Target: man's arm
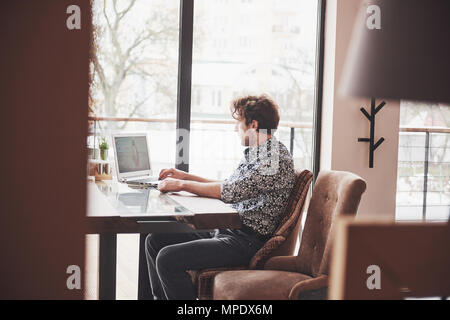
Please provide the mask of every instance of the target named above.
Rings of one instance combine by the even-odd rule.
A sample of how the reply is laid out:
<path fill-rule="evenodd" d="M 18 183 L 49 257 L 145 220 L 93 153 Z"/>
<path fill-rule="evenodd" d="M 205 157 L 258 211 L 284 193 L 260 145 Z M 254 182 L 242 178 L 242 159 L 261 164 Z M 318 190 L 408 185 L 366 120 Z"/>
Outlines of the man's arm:
<path fill-rule="evenodd" d="M 186 176 L 187 177 L 183 180 L 188 180 L 197 182 L 206 183 L 210 183 L 219 182 L 218 180 L 208 179 L 202 177 L 187 173 Z"/>
<path fill-rule="evenodd" d="M 210 182 L 220 182 L 217 180 L 207 179 L 202 177 L 187 173 L 183 171 L 175 169 L 176 168 L 172 168 L 168 169 L 162 169 L 159 175 L 159 180 L 163 180 L 169 177 L 171 178 L 183 180 L 187 180 L 201 182 L 209 183 Z"/>
<path fill-rule="evenodd" d="M 196 194 L 200 196 L 218 199 L 221 199 L 221 183 L 219 182 L 206 182 L 188 181 L 184 181 L 182 182 L 183 186 L 183 190 L 192 193 Z"/>
<path fill-rule="evenodd" d="M 221 182 L 202 182 L 186 180 L 182 180 L 169 178 L 160 182 L 158 188 L 162 192 L 171 192 L 186 191 L 200 196 L 218 199 L 221 199 Z"/>

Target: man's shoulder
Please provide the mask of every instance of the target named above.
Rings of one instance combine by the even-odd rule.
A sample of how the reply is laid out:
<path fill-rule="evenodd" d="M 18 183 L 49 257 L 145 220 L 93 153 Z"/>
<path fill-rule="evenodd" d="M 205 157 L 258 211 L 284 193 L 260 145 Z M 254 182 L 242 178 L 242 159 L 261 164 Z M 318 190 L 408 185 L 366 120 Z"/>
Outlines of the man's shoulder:
<path fill-rule="evenodd" d="M 275 162 L 279 164 L 284 167 L 288 167 L 293 166 L 293 158 L 291 154 L 285 145 L 280 141 L 273 137 L 268 143 L 258 147 L 258 148 L 251 151 L 245 152 L 249 155 L 243 159 L 245 164 L 247 168 L 254 168 L 256 169 L 260 167 L 273 166 Z"/>
<path fill-rule="evenodd" d="M 290 152 L 286 146 L 280 141 L 276 140 L 277 145 L 278 147 L 276 152 L 278 153 L 281 162 L 282 161 L 293 162 L 293 158 Z"/>
<path fill-rule="evenodd" d="M 290 153 L 283 143 L 277 140 L 272 140 L 271 145 L 268 152 L 258 159 L 255 164 L 255 170 L 264 175 L 275 175 L 289 176 L 294 173 L 294 162 L 292 157 Z"/>

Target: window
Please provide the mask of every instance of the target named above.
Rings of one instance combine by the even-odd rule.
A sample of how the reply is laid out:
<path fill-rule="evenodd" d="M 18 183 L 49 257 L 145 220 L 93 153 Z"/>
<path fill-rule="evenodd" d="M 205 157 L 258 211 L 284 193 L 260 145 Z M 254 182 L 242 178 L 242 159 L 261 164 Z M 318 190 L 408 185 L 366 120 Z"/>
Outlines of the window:
<path fill-rule="evenodd" d="M 398 166 L 397 198 L 396 220 L 448 220 L 450 211 L 450 107 L 442 104 L 427 104 L 401 101 L 401 109 Z"/>
<path fill-rule="evenodd" d="M 272 97 L 280 106 L 281 122 L 277 136 L 293 152 L 296 168 L 311 169 L 313 132 L 316 50 L 316 40 L 318 1 L 305 0 L 301 1 L 290 1 L 288 6 L 279 6 L 277 1 L 250 1 L 230 0 L 230 5 L 221 8 L 221 14 L 232 20 L 227 22 L 213 18 L 217 10 L 214 2 L 207 0 L 195 0 L 195 6 L 193 62 L 192 69 L 192 86 L 202 91 L 202 95 L 211 96 L 211 104 L 207 106 L 199 105 L 193 95 L 192 100 L 190 171 L 221 180 L 229 175 L 242 157 L 243 150 L 233 129 L 234 123 L 230 115 L 229 107 L 232 100 L 240 95 L 265 93 Z M 224 50 L 215 44 L 218 38 L 234 45 Z"/>

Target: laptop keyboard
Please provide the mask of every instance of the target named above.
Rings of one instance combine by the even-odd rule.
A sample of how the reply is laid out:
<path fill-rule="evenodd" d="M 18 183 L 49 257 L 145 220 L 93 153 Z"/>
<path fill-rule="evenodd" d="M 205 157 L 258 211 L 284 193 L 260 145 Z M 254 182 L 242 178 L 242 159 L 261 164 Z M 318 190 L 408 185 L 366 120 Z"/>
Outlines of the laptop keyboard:
<path fill-rule="evenodd" d="M 158 181 L 153 178 L 143 178 L 145 179 L 141 179 L 129 181 L 128 182 L 146 183 L 151 183 L 149 182 L 155 183 Z"/>

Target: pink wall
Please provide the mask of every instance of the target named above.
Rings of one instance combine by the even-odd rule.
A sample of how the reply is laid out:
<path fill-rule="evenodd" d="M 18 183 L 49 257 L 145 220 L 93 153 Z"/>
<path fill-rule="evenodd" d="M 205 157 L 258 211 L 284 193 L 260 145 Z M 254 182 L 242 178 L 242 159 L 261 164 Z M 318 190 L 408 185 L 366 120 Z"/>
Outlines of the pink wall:
<path fill-rule="evenodd" d="M 398 101 L 387 101 L 387 105 L 376 115 L 375 141 L 384 136 L 385 141 L 375 152 L 374 168 L 369 168 L 369 158 L 368 143 L 357 142 L 358 137 L 369 137 L 369 123 L 360 111 L 361 106 L 370 109 L 370 99 L 358 99 L 345 97 L 340 94 L 340 84 L 353 28 L 360 6 L 365 1 L 359 0 L 327 0 L 327 8 L 325 42 L 325 62 L 323 112 L 322 124 L 321 169 L 326 169 L 350 171 L 359 175 L 367 181 L 367 188 L 360 205 L 358 215 L 363 216 L 372 215 L 395 219 L 395 206 L 397 171 L 399 121 L 400 110 Z"/>

